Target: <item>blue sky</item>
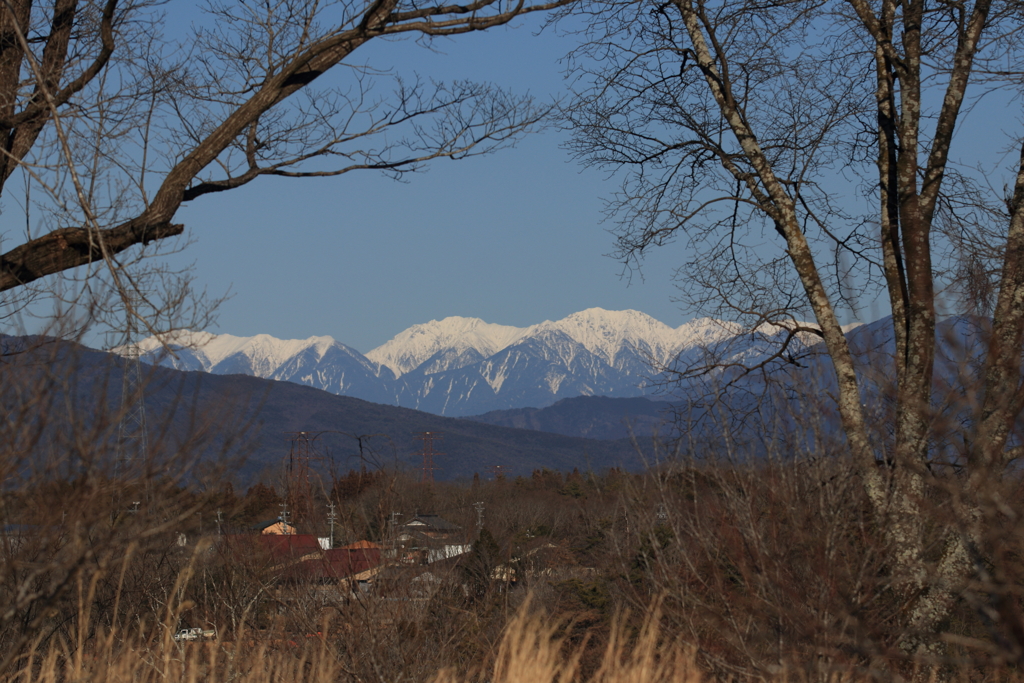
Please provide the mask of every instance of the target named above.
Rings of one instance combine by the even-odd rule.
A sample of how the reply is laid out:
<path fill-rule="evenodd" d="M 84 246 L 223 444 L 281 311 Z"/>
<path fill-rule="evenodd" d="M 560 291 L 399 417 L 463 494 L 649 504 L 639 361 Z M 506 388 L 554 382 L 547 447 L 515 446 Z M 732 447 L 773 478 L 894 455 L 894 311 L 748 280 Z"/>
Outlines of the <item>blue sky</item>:
<path fill-rule="evenodd" d="M 197 284 L 216 296 L 230 290 L 232 297 L 221 306 L 216 331 L 246 336 L 264 332 L 285 339 L 327 334 L 365 353 L 413 324 L 454 315 L 478 317 L 490 322 L 523 326 L 593 307 L 641 310 L 675 327 L 689 319 L 674 302 L 673 267 L 684 260 L 678 246 L 661 249 L 647 263 L 641 277 L 623 278 L 623 265 L 606 256 L 615 247 L 609 223 L 602 223 L 601 203 L 619 184 L 600 171 L 583 171 L 561 146 L 567 135 L 555 129 L 527 136 L 515 148 L 457 162 L 442 160 L 401 183 L 368 171 L 329 179 L 260 179 L 241 189 L 203 198 L 183 207 L 178 216 L 195 240 L 180 259 L 194 261 Z M 572 48 L 573 39 L 548 30 L 537 35 L 538 20 L 528 20 L 513 28 L 459 37 L 436 44 L 434 53 L 409 41 L 375 43 L 355 54 L 358 62 L 441 80 L 468 79 L 490 82 L 544 99 L 556 98 L 563 89 L 561 58 Z"/>
<path fill-rule="evenodd" d="M 170 262 L 176 266 L 194 262 L 195 285 L 215 297 L 230 293 L 210 331 L 246 336 L 264 333 L 287 339 L 327 334 L 365 353 L 411 325 L 455 315 L 481 318 L 489 322 L 525 326 L 592 307 L 641 310 L 674 327 L 693 317 L 675 302 L 674 268 L 689 260 L 684 241 L 654 250 L 644 263 L 644 272 L 627 277 L 622 264 L 606 255 L 614 250 L 613 225 L 603 221 L 602 202 L 619 188 L 618 180 L 599 170 L 583 170 L 562 146 L 569 134 L 554 128 L 526 136 L 515 148 L 461 161 L 442 160 L 400 182 L 369 171 L 325 179 L 261 178 L 242 188 L 201 198 L 182 207 L 176 219 L 185 224 L 192 243 Z M 565 94 L 562 59 L 575 47 L 575 37 L 550 29 L 538 33 L 543 17 L 526 17 L 510 27 L 433 42 L 431 50 L 411 40 L 373 41 L 354 53 L 354 61 L 405 76 L 448 81 L 467 79 L 490 82 L 546 101 Z M 1014 160 L 1005 154 L 1019 122 L 1000 98 L 988 97 L 970 112 L 975 124 L 958 133 L 953 155 L 968 153 L 965 165 L 999 169 L 992 179 L 997 188 Z M 190 24 L 204 22 L 194 0 L 171 0 L 166 4 L 168 36 L 182 36 Z M 854 213 L 867 209 L 849 179 L 836 176 L 837 193 L 848 193 L 857 203 Z M 868 321 L 886 314 L 884 301 L 866 302 L 860 314 Z M 854 321 L 843 311 L 841 322 Z"/>

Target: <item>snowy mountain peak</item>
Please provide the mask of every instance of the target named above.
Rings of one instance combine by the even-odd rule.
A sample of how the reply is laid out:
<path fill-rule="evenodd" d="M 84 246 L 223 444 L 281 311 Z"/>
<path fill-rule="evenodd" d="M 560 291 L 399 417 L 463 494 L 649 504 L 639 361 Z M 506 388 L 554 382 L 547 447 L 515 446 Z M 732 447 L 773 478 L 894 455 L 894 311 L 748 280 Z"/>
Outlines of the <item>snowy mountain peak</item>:
<path fill-rule="evenodd" d="M 522 337 L 526 330 L 511 326 L 487 323 L 480 319 L 451 316 L 440 321 L 434 320 L 408 328 L 389 341 L 367 353 L 366 357 L 372 361 L 388 367 L 398 376 L 415 369 L 442 350 L 455 352 L 452 357 L 468 357 L 465 352 L 471 350 L 486 358 L 509 346 Z"/>
<path fill-rule="evenodd" d="M 728 326 L 716 332 L 710 320 L 700 329 L 685 326 L 676 330 L 646 314 L 635 310 L 611 311 L 600 308 L 589 308 L 556 321 L 547 321 L 525 328 L 487 323 L 477 318 L 451 317 L 412 326 L 381 346 L 365 354 L 368 359 L 388 367 L 399 376 L 415 370 L 444 350 L 449 365 L 439 364 L 436 360 L 422 370 L 428 374 L 457 369 L 477 355 L 486 358 L 520 341 L 552 330 L 561 333 L 613 367 L 625 350 L 631 357 L 637 353 L 664 363 L 687 343 L 700 344 L 716 340 L 733 327 Z"/>
<path fill-rule="evenodd" d="M 679 340 L 680 346 L 686 347 L 693 346 L 704 346 L 716 343 L 744 332 L 743 326 L 738 323 L 725 321 L 706 317 L 705 318 L 695 319 L 685 323 L 676 329 L 676 333 Z"/>
<path fill-rule="evenodd" d="M 338 394 L 449 415 L 468 415 L 516 407 L 542 407 L 562 398 L 582 395 L 645 396 L 665 368 L 701 368 L 711 362 L 754 362 L 768 358 L 786 334 L 781 326 L 765 326 L 752 331 L 737 324 L 704 317 L 673 328 L 636 310 L 613 311 L 592 308 L 524 328 L 485 322 L 478 318 L 455 316 L 411 326 L 365 356 L 327 336 L 282 340 L 263 334 L 247 337 L 183 331 L 165 338 L 169 346 L 178 348 L 174 358 L 164 356 L 156 339 L 141 342 L 145 361 L 191 371 L 200 370 L 217 374 L 242 374 L 301 383 Z M 806 345 L 817 342 L 813 335 L 802 333 L 796 343 Z"/>
<path fill-rule="evenodd" d="M 191 350 L 202 368 L 207 371 L 233 356 L 240 355 L 246 357 L 259 376 L 267 376 L 295 355 L 307 349 L 313 349 L 318 359 L 337 343 L 331 336 L 316 336 L 300 340 L 281 340 L 266 334 L 260 334 L 250 337 L 240 337 L 228 334 L 218 335 L 203 331 L 198 332 L 184 331 L 165 337 L 166 343 L 173 348 L 186 348 Z M 139 342 L 141 352 L 158 352 L 162 345 L 158 339 L 152 337 Z"/>
<path fill-rule="evenodd" d="M 549 328 L 561 331 L 609 364 L 614 366 L 617 356 L 624 350 L 634 350 L 652 354 L 659 360 L 671 353 L 678 345 L 676 332 L 672 328 L 644 313 L 635 310 L 611 311 L 599 308 L 590 308 L 554 322 L 542 323 L 535 328 Z"/>

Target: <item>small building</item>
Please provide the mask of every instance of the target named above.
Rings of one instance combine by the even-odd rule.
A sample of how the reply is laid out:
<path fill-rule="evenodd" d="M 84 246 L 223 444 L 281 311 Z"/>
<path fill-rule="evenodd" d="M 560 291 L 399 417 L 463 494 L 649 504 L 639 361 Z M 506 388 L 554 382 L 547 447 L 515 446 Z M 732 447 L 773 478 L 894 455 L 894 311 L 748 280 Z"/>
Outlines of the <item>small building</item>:
<path fill-rule="evenodd" d="M 418 514 L 408 522 L 397 527 L 396 532 L 396 543 L 399 549 L 398 557 L 403 564 L 428 564 L 457 557 L 470 551 L 472 546 L 467 542 L 463 528 L 437 515 L 431 514 Z"/>
<path fill-rule="evenodd" d="M 434 540 L 461 540 L 462 528 L 444 519 L 438 515 L 430 514 L 418 514 L 408 522 L 397 527 L 398 535 L 397 540 L 401 542 L 416 537 L 427 538 Z"/>
<path fill-rule="evenodd" d="M 349 547 L 324 550 L 316 536 L 305 534 L 250 533 L 218 537 L 236 562 L 251 565 L 267 579 L 277 582 L 299 582 L 332 583 L 377 567 L 381 562 L 381 548 L 375 544 L 368 542 L 359 542 Z"/>

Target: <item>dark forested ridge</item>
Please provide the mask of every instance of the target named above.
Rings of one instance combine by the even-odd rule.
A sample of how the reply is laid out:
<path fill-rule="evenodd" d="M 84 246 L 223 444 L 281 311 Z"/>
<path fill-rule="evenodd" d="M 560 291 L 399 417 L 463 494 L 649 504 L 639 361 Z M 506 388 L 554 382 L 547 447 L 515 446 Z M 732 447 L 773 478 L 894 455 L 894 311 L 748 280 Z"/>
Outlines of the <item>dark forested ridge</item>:
<path fill-rule="evenodd" d="M 552 405 L 542 408 L 526 408 L 492 411 L 466 419 L 494 425 L 542 431 L 571 436 L 595 439 L 626 439 L 632 437 L 648 437 L 654 434 L 666 434 L 672 431 L 672 404 L 662 401 L 656 401 L 641 397 L 580 396 L 560 400 Z"/>
<path fill-rule="evenodd" d="M 404 469 L 420 467 L 422 442 L 414 436 L 423 431 L 442 432 L 443 438 L 435 443 L 434 476 L 439 479 L 467 478 L 499 464 L 509 475 L 528 474 L 539 467 L 567 471 L 574 469 L 599 471 L 611 467 L 639 468 L 642 459 L 628 440 L 612 441 L 580 438 L 439 416 L 405 408 L 377 404 L 283 381 L 268 380 L 242 375 L 216 375 L 142 366 L 146 377 L 145 403 L 151 449 L 162 457 L 194 458 L 205 464 L 225 462 L 240 480 L 273 479 L 285 466 L 293 432 L 321 433 L 315 445 L 321 468 L 337 468 L 395 466 Z M 7 337 L 8 359 L 25 372 L 25 379 L 35 381 L 40 373 L 52 373 L 60 400 L 54 400 L 47 410 L 80 420 L 120 405 L 124 360 L 74 344 L 49 342 L 39 345 Z M 99 427 L 114 448 L 117 424 Z M 4 401 L 17 401 L 16 386 L 7 384 Z M 31 349 L 26 353 L 11 353 L 22 348 Z"/>

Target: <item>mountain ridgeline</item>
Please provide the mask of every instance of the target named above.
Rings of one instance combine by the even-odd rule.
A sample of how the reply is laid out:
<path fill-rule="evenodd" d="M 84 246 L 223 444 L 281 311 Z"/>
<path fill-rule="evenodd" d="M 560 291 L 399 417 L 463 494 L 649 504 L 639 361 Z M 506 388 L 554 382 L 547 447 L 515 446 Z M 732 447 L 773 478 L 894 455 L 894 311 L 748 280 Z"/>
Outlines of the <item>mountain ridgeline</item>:
<path fill-rule="evenodd" d="M 175 353 L 171 356 L 155 338 L 141 342 L 144 361 L 184 370 L 199 370 L 215 374 L 240 374 L 304 384 L 341 395 L 448 416 L 470 416 L 500 410 L 549 406 L 562 399 L 580 396 L 632 397 L 657 395 L 663 368 L 699 362 L 711 349 L 726 350 L 725 355 L 747 357 L 763 344 L 765 334 L 752 339 L 739 325 L 705 318 L 672 328 L 640 312 L 588 309 L 555 322 L 549 321 L 524 328 L 492 324 L 473 318 L 451 317 L 411 327 L 365 355 L 327 336 L 298 340 L 280 340 L 267 335 L 244 337 L 197 332 L 178 335 L 168 342 Z"/>
<path fill-rule="evenodd" d="M 453 317 L 413 326 L 365 355 L 326 336 L 300 340 L 189 333 L 175 338 L 173 357 L 153 338 L 140 343 L 149 363 L 221 375 L 240 374 L 311 386 L 334 394 L 451 417 L 470 417 L 490 424 L 605 439 L 665 432 L 669 421 L 691 434 L 696 426 L 712 422 L 711 432 L 721 433 L 724 419 L 735 437 L 737 426 L 771 422 L 774 429 L 793 430 L 795 421 L 813 414 L 827 432 L 839 429 L 832 396 L 836 376 L 813 323 L 798 323 L 803 330 L 795 336 L 780 326 L 764 324 L 751 331 L 736 323 L 703 318 L 672 328 L 640 312 L 591 309 L 560 319 L 522 328 L 487 323 L 478 319 Z M 936 401 L 944 403 L 943 392 L 971 384 L 983 355 L 987 320 L 952 316 L 937 327 Z M 889 317 L 868 324 L 851 326 L 846 330 L 861 378 L 865 402 L 873 406 L 891 391 L 894 345 Z M 666 399 L 651 405 L 624 399 Z M 581 400 L 600 397 L 619 399 L 611 402 Z"/>
<path fill-rule="evenodd" d="M 683 443 L 756 457 L 772 449 L 788 452 L 808 446 L 808 438 L 824 439 L 841 449 L 841 429 L 834 401 L 835 375 L 817 335 L 804 332 L 789 346 L 781 346 L 791 335 L 780 327 L 763 326 L 749 332 L 727 323 L 703 320 L 672 329 L 636 312 L 586 311 L 561 321 L 520 329 L 454 317 L 413 327 L 365 356 L 325 336 L 284 342 L 265 335 L 247 338 L 193 332 L 174 356 L 159 357 L 155 339 L 142 343 L 151 367 L 146 410 L 162 416 L 170 434 L 190 434 L 191 415 L 212 418 L 217 425 L 244 424 L 250 476 L 279 462 L 285 434 L 303 431 L 324 433 L 331 451 L 341 455 L 351 449 L 352 435 L 373 435 L 396 462 L 416 466 L 411 435 L 426 431 L 444 432 L 443 478 L 467 477 L 496 463 L 519 475 L 543 467 L 566 469 L 634 468 L 666 456 L 657 449 L 684 435 Z M 955 316 L 938 324 L 934 403 L 938 421 L 954 426 L 969 419 L 960 396 L 973 391 L 984 354 L 988 320 Z M 873 427 L 884 437 L 892 416 L 885 411 L 891 391 L 895 348 L 891 320 L 887 318 L 847 330 Z M 83 352 L 79 365 L 94 369 L 90 380 L 77 371 L 83 405 L 99 405 L 94 386 L 112 387 L 119 398 L 120 365 L 112 367 L 105 354 Z M 651 390 L 649 358 L 666 365 L 665 381 L 671 381 L 671 401 L 653 402 L 638 394 Z M 216 447 L 226 438 L 211 426 Z"/>

